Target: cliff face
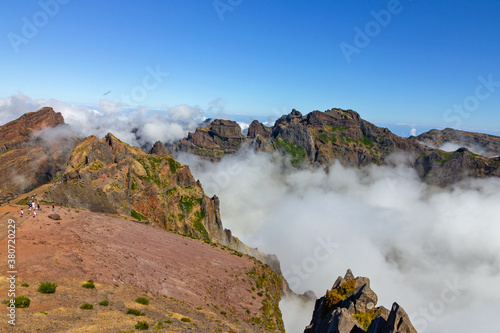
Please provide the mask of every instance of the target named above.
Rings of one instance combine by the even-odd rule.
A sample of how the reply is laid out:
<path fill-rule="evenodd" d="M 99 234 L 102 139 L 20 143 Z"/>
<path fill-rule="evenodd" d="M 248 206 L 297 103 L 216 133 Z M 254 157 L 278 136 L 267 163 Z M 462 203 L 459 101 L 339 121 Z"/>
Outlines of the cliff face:
<path fill-rule="evenodd" d="M 381 128 L 361 118 L 355 111 L 335 108 L 323 112 L 314 111 L 304 116 L 297 110 L 293 110 L 290 114 L 280 117 L 272 128 L 267 127 L 257 121 L 253 121 L 249 128 L 246 142 L 256 150 L 270 152 L 279 151 L 290 156 L 292 165 L 300 167 L 327 165 L 338 162 L 345 166 L 360 167 L 372 164 L 382 165 L 386 163 L 386 158 L 393 153 L 404 152 L 414 157 L 413 166 L 422 180 L 434 185 L 447 186 L 469 177 L 481 178 L 491 176 L 500 176 L 500 157 L 488 158 L 460 149 L 453 153 L 449 153 L 428 147 L 427 145 L 438 146 L 451 141 L 477 146 L 486 150 L 491 156 L 500 153 L 500 138 L 478 133 L 470 133 L 448 129 L 441 131 L 433 130 L 418 137 L 405 138 L 395 135 L 386 128 Z M 196 133 L 191 133 L 176 146 L 176 151 L 188 151 L 216 162 L 226 154 L 234 153 L 244 142 L 241 138 L 238 124 L 229 121 L 215 120 L 209 126 L 197 129 Z"/>
<path fill-rule="evenodd" d="M 0 173 L 0 203 L 9 200 L 17 195 L 31 190 L 50 181 L 62 171 L 71 153 L 73 147 L 79 142 L 78 138 L 65 136 L 60 138 L 56 133 L 70 131 L 61 114 L 56 112 L 51 108 L 45 107 L 36 112 L 27 113 L 19 118 L 0 127 L 0 170 L 4 171 Z"/>
<path fill-rule="evenodd" d="M 331 290 L 327 291 L 324 297 L 317 300 L 310 325 L 306 327 L 304 333 L 362 333 L 366 332 L 373 333 L 416 333 L 416 331 L 402 307 L 395 302 L 390 311 L 382 306 L 377 307 L 378 296 L 370 289 L 370 279 L 363 277 L 359 277 L 355 278 L 349 269 L 344 277 L 338 277 Z"/>
<path fill-rule="evenodd" d="M 204 194 L 201 184 L 194 180 L 188 167 L 177 162 L 169 155 L 150 155 L 137 148 L 122 142 L 110 134 L 101 140 L 92 136 L 85 139 L 74 149 L 60 182 L 55 185 L 44 195 L 59 205 L 87 208 L 92 211 L 133 216 L 139 220 L 151 220 L 159 226 L 168 230 L 221 244 L 228 245 L 235 241 L 228 232 L 223 230 L 220 217 L 217 197 L 210 198 Z"/>
<path fill-rule="evenodd" d="M 189 133 L 187 138 L 182 139 L 174 148 L 177 152 L 190 152 L 211 160 L 216 161 L 220 160 L 224 155 L 228 154 L 235 153 L 245 140 L 245 138 L 241 133 L 241 128 L 235 121 L 217 119 L 207 126 L 198 128 L 197 128 L 195 133 Z"/>

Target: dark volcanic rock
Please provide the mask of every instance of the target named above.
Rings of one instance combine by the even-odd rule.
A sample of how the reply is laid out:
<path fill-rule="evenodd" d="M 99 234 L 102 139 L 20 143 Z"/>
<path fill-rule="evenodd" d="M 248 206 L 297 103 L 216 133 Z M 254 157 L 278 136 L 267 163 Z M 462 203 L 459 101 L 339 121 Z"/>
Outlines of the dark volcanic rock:
<path fill-rule="evenodd" d="M 381 306 L 376 308 L 378 299 L 376 294 L 370 289 L 370 282 L 368 278 L 360 277 L 355 278 L 349 269 L 344 277 L 338 277 L 331 290 L 327 291 L 325 296 L 317 300 L 310 325 L 306 326 L 305 333 L 328 333 L 332 332 L 341 333 L 360 333 L 364 332 L 377 333 L 416 333 L 416 332 L 404 310 L 396 303 L 393 304 L 391 311 Z"/>

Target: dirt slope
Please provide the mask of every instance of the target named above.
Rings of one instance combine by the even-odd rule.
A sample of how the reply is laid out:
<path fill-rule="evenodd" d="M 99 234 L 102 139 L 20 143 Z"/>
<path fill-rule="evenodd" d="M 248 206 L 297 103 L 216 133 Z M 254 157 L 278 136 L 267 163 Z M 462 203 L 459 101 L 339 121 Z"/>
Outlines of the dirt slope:
<path fill-rule="evenodd" d="M 107 215 L 66 208 L 56 208 L 62 219 L 58 221 L 48 218 L 50 207 L 44 206 L 36 218 L 26 214 L 20 219 L 19 206 L 7 205 L 0 208 L 0 256 L 0 261 L 0 300 L 7 300 L 8 283 L 6 277 L 7 240 L 5 232 L 8 218 L 16 219 L 17 296 L 24 295 L 32 300 L 29 308 L 17 309 L 17 324 L 15 328 L 8 326 L 6 320 L 0 321 L 0 332 L 109 332 L 132 331 L 138 320 L 146 320 L 150 325 L 149 331 L 188 332 L 257 332 L 266 331 L 264 327 L 283 327 L 278 307 L 280 282 L 268 267 L 245 255 L 240 257 L 236 252 L 222 249 L 205 243 L 168 232 L 162 229 L 135 222 L 124 217 Z M 41 281 L 56 282 L 58 286 L 55 294 L 41 294 L 36 291 Z M 130 307 L 144 312 L 145 316 L 138 317 L 125 314 Z M 85 289 L 81 285 L 91 278 L 95 281 L 96 289 Z M 150 305 L 142 305 L 134 302 L 136 298 L 142 296 L 149 299 Z M 93 303 L 94 310 L 83 310 L 78 307 L 84 303 Z M 160 330 L 152 329 L 160 320 L 165 329 Z M 104 299 L 109 300 L 109 307 L 97 305 Z M 179 321 L 184 317 L 189 318 L 189 322 Z M 27 283 L 30 287 L 21 287 L 21 283 Z"/>

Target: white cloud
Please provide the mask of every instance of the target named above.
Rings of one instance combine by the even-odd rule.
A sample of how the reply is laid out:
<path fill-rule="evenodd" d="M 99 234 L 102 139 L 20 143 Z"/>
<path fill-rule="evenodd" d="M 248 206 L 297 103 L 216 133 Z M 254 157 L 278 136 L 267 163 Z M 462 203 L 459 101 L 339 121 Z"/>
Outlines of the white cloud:
<path fill-rule="evenodd" d="M 137 146 L 150 146 L 158 140 L 167 143 L 176 141 L 186 136 L 189 131 L 194 131 L 202 119 L 202 114 L 199 108 L 182 105 L 178 105 L 163 111 L 154 111 L 142 108 L 136 110 L 124 109 L 120 104 L 104 99 L 100 101 L 98 109 L 82 106 L 73 105 L 54 99 L 43 99 L 33 100 L 22 94 L 0 99 L 0 120 L 2 124 L 15 119 L 27 112 L 33 112 L 45 106 L 50 106 L 57 112 L 61 112 L 66 123 L 70 125 L 76 135 L 82 138 L 92 135 L 101 138 L 110 132 L 127 143 Z"/>
<path fill-rule="evenodd" d="M 435 189 L 420 182 L 412 170 L 400 163 L 402 157 L 394 158 L 394 166 L 373 166 L 359 170 L 347 168 L 335 163 L 327 173 L 323 170 L 295 170 L 266 154 L 241 151 L 238 155 L 224 157 L 219 164 L 208 163 L 186 155 L 180 156 L 181 162 L 189 163 L 194 176 L 200 180 L 208 194 L 217 194 L 221 200 L 221 212 L 224 225 L 249 245 L 265 252 L 277 254 L 291 286 L 299 293 L 311 289 L 320 297 L 330 288 L 338 275 L 343 275 L 349 267 L 357 275 L 369 277 L 382 305 L 389 307 L 395 301 L 402 305 L 423 332 L 442 332 L 444 326 L 453 323 L 453 332 L 469 332 L 465 328 L 473 320 L 477 331 L 487 332 L 500 324 L 496 316 L 491 316 L 488 321 L 475 321 L 484 309 L 476 304 L 487 304 L 491 308 L 500 308 L 500 289 L 494 288 L 500 277 L 500 221 L 496 207 L 500 199 L 500 178 L 464 182 L 449 190 Z M 302 323 L 310 321 L 313 308 L 303 312 L 296 304 L 287 304 L 288 300 L 283 300 L 288 332 L 302 332 L 304 327 L 296 327 L 289 318 L 294 318 Z M 455 278 L 467 288 L 451 302 L 441 304 L 439 296 Z M 430 311 L 433 318 L 423 321 L 423 311 Z M 329 252 L 322 247 L 325 242 L 335 244 Z"/>

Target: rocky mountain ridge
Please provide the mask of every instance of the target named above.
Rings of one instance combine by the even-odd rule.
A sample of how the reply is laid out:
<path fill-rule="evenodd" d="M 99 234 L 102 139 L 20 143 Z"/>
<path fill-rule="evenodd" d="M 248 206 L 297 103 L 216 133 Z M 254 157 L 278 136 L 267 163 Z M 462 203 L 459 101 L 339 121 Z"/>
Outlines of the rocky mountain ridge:
<path fill-rule="evenodd" d="M 314 111 L 304 116 L 294 108 L 290 114 L 281 116 L 272 127 L 267 127 L 257 121 L 253 121 L 249 127 L 247 137 L 242 141 L 239 126 L 236 122 L 216 119 L 213 123 L 217 130 L 213 130 L 211 124 L 189 135 L 174 146 L 176 152 L 190 152 L 217 162 L 226 154 L 232 154 L 245 143 L 258 150 L 270 152 L 279 151 L 289 156 L 292 164 L 297 167 L 320 166 L 328 166 L 336 162 L 352 167 L 363 167 L 371 164 L 382 165 L 387 164 L 387 158 L 393 154 L 402 153 L 409 156 L 409 166 L 413 167 L 422 180 L 434 185 L 447 186 L 469 177 L 480 178 L 491 176 L 500 176 L 500 157 L 484 157 L 463 149 L 451 153 L 430 147 L 428 143 L 438 144 L 443 140 L 457 137 L 459 131 L 447 130 L 440 132 L 432 131 L 418 137 L 405 138 L 397 136 L 386 128 L 381 128 L 363 119 L 356 111 L 334 108 L 323 112 Z M 473 133 L 460 135 L 470 142 L 478 143 L 496 153 L 497 142 L 500 145 L 500 138 Z M 222 130 L 222 126 L 228 126 L 227 131 Z M 231 133 L 226 138 L 224 133 Z M 428 144 L 421 144 L 422 140 Z M 215 146 L 212 142 L 219 142 Z"/>
<path fill-rule="evenodd" d="M 310 325 L 307 326 L 303 333 L 415 333 L 417 332 L 411 323 L 408 316 L 401 306 L 396 303 L 392 304 L 391 311 L 382 306 L 377 307 L 378 297 L 370 287 L 370 280 L 365 277 L 355 277 L 349 269 L 343 278 L 339 276 L 333 285 L 331 290 L 328 290 L 325 295 L 316 301 L 315 307 Z"/>
<path fill-rule="evenodd" d="M 58 137 L 57 133 L 61 131 L 70 132 L 69 127 L 65 123 L 61 113 L 56 113 L 51 107 L 45 107 L 36 112 L 27 113 L 16 119 L 0 127 L 0 170 L 4 171 L 0 175 L 0 204 L 14 197 L 18 194 L 29 191 L 50 181 L 63 170 L 73 148 L 81 140 L 73 136 Z"/>

